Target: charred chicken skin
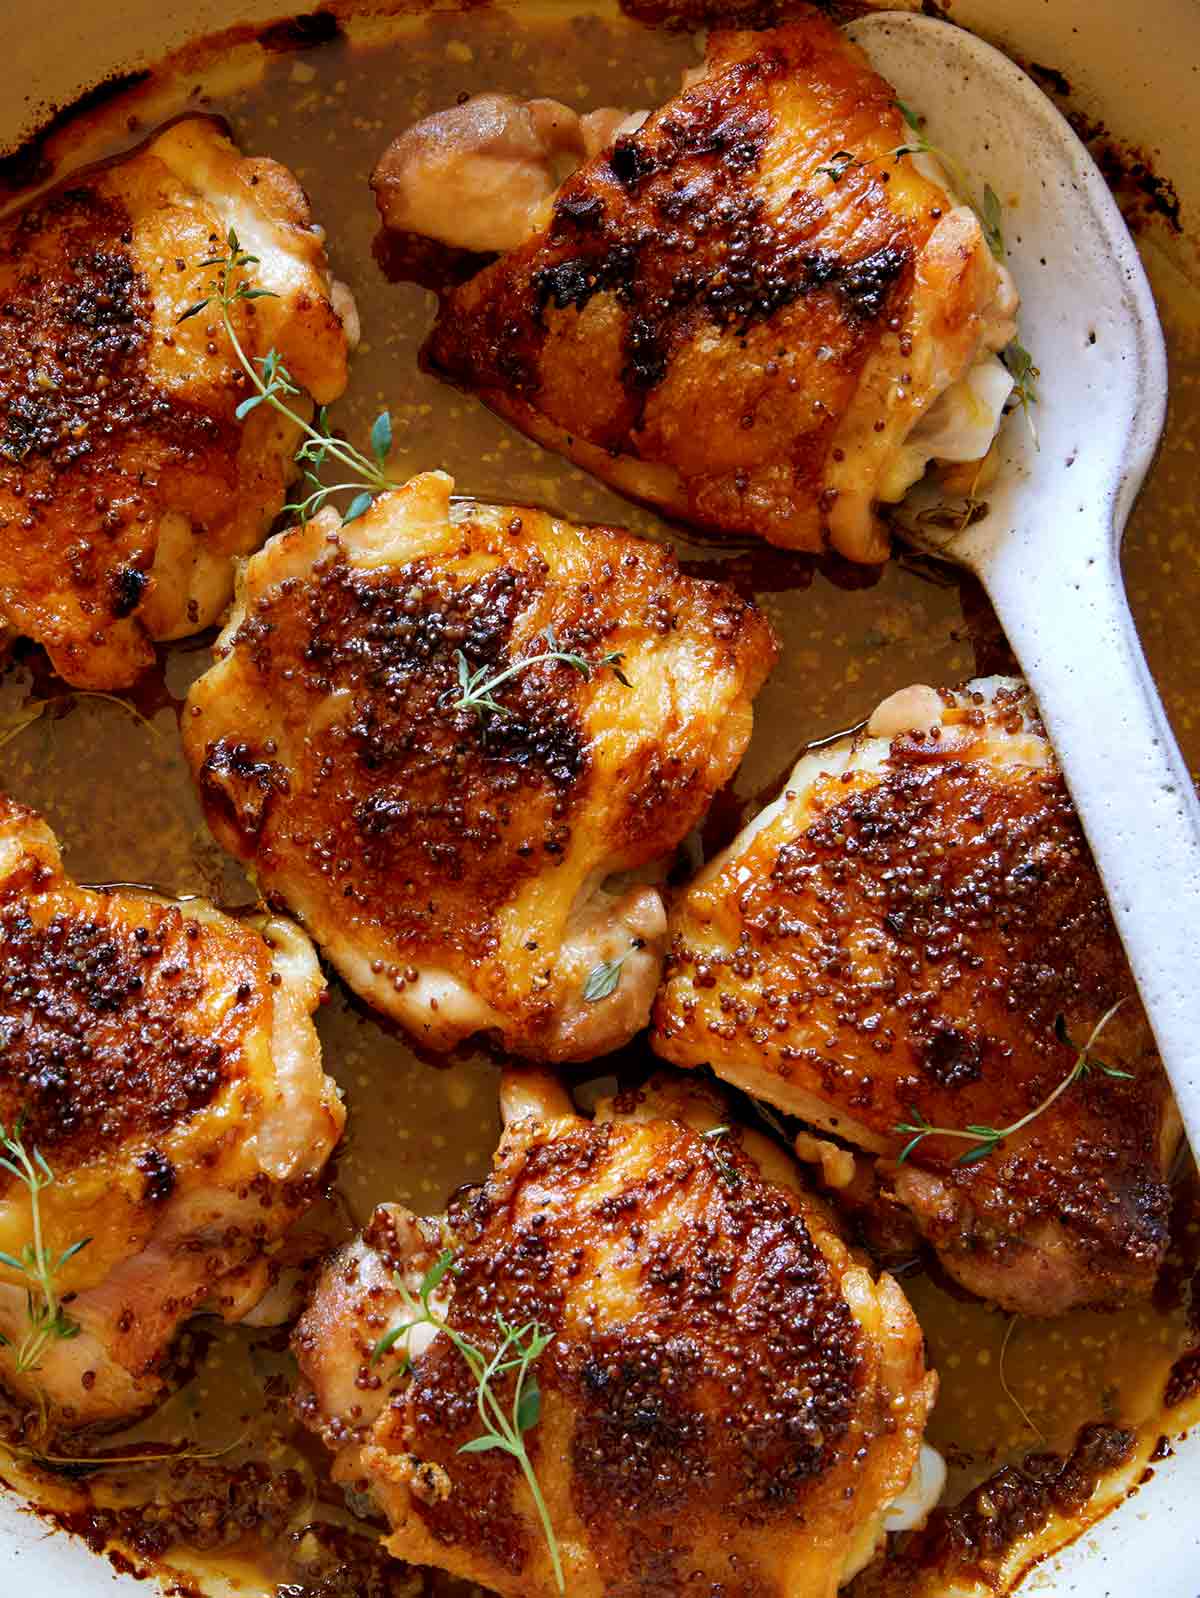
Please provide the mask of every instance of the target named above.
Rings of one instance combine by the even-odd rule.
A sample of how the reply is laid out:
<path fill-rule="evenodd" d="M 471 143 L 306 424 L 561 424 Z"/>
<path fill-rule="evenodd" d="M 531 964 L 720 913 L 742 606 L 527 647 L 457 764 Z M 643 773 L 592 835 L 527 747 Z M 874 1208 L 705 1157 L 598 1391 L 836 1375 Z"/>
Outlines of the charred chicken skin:
<path fill-rule="evenodd" d="M 1012 383 L 995 354 L 1014 337 L 1017 297 L 1007 270 L 992 256 L 976 213 L 953 197 L 936 162 L 897 153 L 911 138 L 892 89 L 830 22 L 813 12 L 769 32 L 713 31 L 704 64 L 675 98 L 643 120 L 613 111 L 597 133 L 563 107 L 486 95 L 407 130 L 382 157 L 373 180 L 385 226 L 433 236 L 459 248 L 508 252 L 447 293 L 425 352 L 429 366 L 616 488 L 696 526 L 814 552 L 831 547 L 854 561 L 880 562 L 889 549 L 877 502 L 898 500 L 933 458 L 980 460 L 990 445 Z M 562 160 L 584 163 L 558 187 L 555 175 Z M 586 156 L 589 134 L 611 138 L 604 150 Z"/>
<path fill-rule="evenodd" d="M 0 1124 L 45 1160 L 54 1180 L 38 1194 L 43 1242 L 54 1258 L 87 1239 L 55 1277 L 70 1334 L 49 1340 L 31 1368 L 20 1369 L 39 1295 L 27 1299 L 28 1280 L 0 1261 L 0 1382 L 18 1397 L 49 1405 L 56 1427 L 128 1420 L 164 1396 L 164 1364 L 176 1330 L 202 1308 L 236 1321 L 251 1311 L 274 1281 L 274 1251 L 285 1231 L 318 1193 L 320 1173 L 340 1134 L 345 1115 L 333 1084 L 324 1074 L 312 1014 L 325 988 L 311 944 L 292 924 L 275 917 L 239 924 L 199 900 L 178 904 L 140 893 L 81 889 L 64 874 L 54 836 L 35 814 L 6 798 L 0 801 Z M 0 1250 L 17 1262 L 35 1238 L 29 1189 L 14 1174 L 0 1170 Z"/>
<path fill-rule="evenodd" d="M 214 834 L 252 867 L 263 890 L 290 907 L 354 989 L 432 1048 L 446 1050 L 478 1030 L 497 1034 L 507 1049 L 535 1059 L 583 1059 L 621 1045 L 646 1023 L 665 948 L 666 920 L 658 882 L 676 847 L 735 769 L 752 730 L 751 701 L 776 656 L 768 624 L 727 587 L 685 578 L 666 549 L 610 529 L 574 527 L 534 510 L 451 503 L 452 480 L 434 472 L 379 498 L 368 512 L 344 527 L 332 512 L 275 538 L 247 564 L 237 606 L 217 646 L 217 663 L 191 690 L 184 742 Z"/>
<path fill-rule="evenodd" d="M 153 659 L 153 641 L 196 633 L 216 620 L 232 596 L 234 558 L 258 547 L 284 502 L 299 430 L 267 405 L 239 421 L 233 413 L 250 391 L 214 307 L 181 323 L 183 313 L 207 294 L 214 269 L 201 263 L 227 253 L 230 228 L 257 258 L 256 284 L 271 295 L 233 305 L 233 324 L 250 360 L 274 347 L 298 384 L 322 404 L 334 400 L 346 386 L 348 337 L 335 297 L 353 326 L 353 308 L 331 282 L 322 241 L 295 177 L 272 160 L 243 158 L 211 117 L 185 117 L 130 155 L 78 174 L 0 226 L 0 624 L 43 645 L 59 675 L 73 685 L 103 690 L 131 684 Z"/>
<path fill-rule="evenodd" d="M 1095 867 L 1029 691 L 1016 679 L 983 679 L 955 693 L 912 688 L 883 703 L 860 734 L 802 758 L 779 797 L 698 875 L 673 906 L 667 976 L 655 1007 L 653 1047 L 678 1065 L 710 1064 L 722 1078 L 876 1156 L 880 1182 L 912 1215 L 950 1274 L 970 1290 L 1014 1312 L 1046 1316 L 1078 1306 L 1112 1306 L 1150 1291 L 1168 1243 L 1168 1171 L 1180 1134 L 1179 1121 Z M 1084 1070 L 1058 1095 L 1099 1022 Z M 959 1136 L 927 1135 L 899 1157 L 924 1125 L 954 1130 Z M 1026 1123 L 993 1143 L 985 1134 Z"/>
<path fill-rule="evenodd" d="M 330 1262 L 292 1342 L 301 1368 L 300 1413 L 336 1453 L 335 1479 L 375 1498 L 392 1527 L 387 1547 L 401 1559 L 440 1567 L 511 1598 L 553 1598 L 558 1591 L 548 1541 L 517 1461 L 499 1452 L 461 1451 L 480 1431 L 474 1381 L 449 1335 L 430 1325 L 403 1332 L 410 1316 L 398 1283 L 413 1292 L 445 1248 L 454 1260 L 434 1290 L 435 1311 L 458 1336 L 492 1354 L 504 1324 L 535 1325 L 550 1339 L 536 1366 L 540 1411 L 524 1436 L 571 1598 L 716 1591 L 734 1598 L 827 1598 L 874 1554 L 890 1509 L 901 1523 L 922 1519 L 932 1483 L 917 1470 L 923 1428 L 937 1385 L 924 1366 L 922 1334 L 897 1283 L 873 1274 L 842 1242 L 821 1203 L 799 1188 L 794 1163 L 775 1143 L 721 1124 L 727 1108 L 713 1092 L 657 1083 L 584 1119 L 550 1080 L 509 1075 L 504 1086 L 505 1132 L 489 1179 L 436 1220 L 420 1220 L 394 1205 L 379 1210 L 365 1236 Z M 372 1359 L 381 1338 L 392 1344 L 385 1360 Z"/>

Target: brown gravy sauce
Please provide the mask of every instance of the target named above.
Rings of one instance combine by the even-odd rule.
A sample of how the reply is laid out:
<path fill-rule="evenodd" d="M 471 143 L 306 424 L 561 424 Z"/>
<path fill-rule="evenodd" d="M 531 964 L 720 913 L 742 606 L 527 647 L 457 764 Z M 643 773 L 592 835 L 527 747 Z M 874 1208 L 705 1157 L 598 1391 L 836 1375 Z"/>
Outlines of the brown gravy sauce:
<path fill-rule="evenodd" d="M 528 7 L 519 21 L 491 10 L 271 30 L 262 48 L 247 29 L 187 51 L 154 78 L 97 107 L 0 170 L 0 181 L 45 181 L 56 156 L 111 153 L 187 105 L 226 115 L 244 149 L 271 154 L 297 171 L 329 236 L 332 260 L 357 297 L 365 334 L 337 420 L 357 438 L 383 405 L 393 413 L 397 472 L 445 466 L 462 492 L 666 536 L 662 523 L 518 435 L 477 404 L 418 371 L 416 352 L 432 318 L 432 295 L 411 284 L 389 284 L 372 248 L 377 228 L 367 175 L 394 131 L 421 115 L 485 88 L 556 97 L 575 107 L 653 105 L 670 95 L 699 50 L 687 33 L 647 30 L 609 10 L 583 9 L 573 20 Z M 1156 1303 L 1109 1314 L 1078 1313 L 1050 1322 L 1013 1321 L 948 1289 L 917 1260 L 901 1271 L 942 1383 L 929 1437 L 950 1462 L 949 1511 L 855 1584 L 861 1595 L 933 1593 L 983 1575 L 990 1590 L 1138 1483 L 1162 1435 L 1177 1434 L 1199 1409 L 1200 1357 L 1185 1357 L 1200 1338 L 1191 1298 L 1200 1222 L 1194 1187 L 1181 1183 L 1176 1249 Z M 354 1519 L 328 1480 L 323 1452 L 289 1417 L 287 1334 L 202 1327 L 190 1336 L 194 1372 L 160 1411 L 105 1447 L 147 1439 L 228 1451 L 214 1459 L 39 1476 L 24 1485 L 59 1518 L 132 1569 L 167 1571 L 188 1590 L 380 1596 L 464 1590 L 380 1557 L 371 1527 Z M 951 572 L 903 557 L 874 572 L 758 548 L 717 547 L 672 534 L 684 560 L 753 592 L 781 635 L 782 661 L 758 700 L 755 738 L 732 791 L 719 800 L 704 837 L 716 849 L 778 783 L 804 745 L 859 722 L 886 693 L 912 682 L 948 683 L 1012 664 L 981 593 Z M 161 676 L 132 697 L 138 716 L 105 699 L 72 695 L 21 651 L 0 682 L 0 786 L 48 817 L 79 880 L 144 882 L 171 894 L 203 894 L 232 909 L 252 901 L 248 882 L 207 836 L 178 745 L 177 710 L 190 681 L 208 665 L 207 639 L 164 649 Z M 497 1135 L 495 1060 L 464 1051 L 449 1064 L 422 1059 L 336 987 L 319 1020 L 327 1065 L 346 1091 L 351 1115 L 329 1202 L 310 1225 L 333 1239 L 360 1225 L 385 1198 L 437 1211 L 451 1189 L 484 1173 Z M 1166 440 L 1126 536 L 1125 564 L 1141 632 L 1189 762 L 1200 768 L 1200 724 L 1194 706 L 1200 625 L 1194 458 L 1200 438 L 1200 291 L 1163 248 L 1166 226 L 1141 234 L 1168 331 L 1174 383 Z M 17 732 L 21 705 L 40 696 L 52 701 L 40 717 Z M 649 1051 L 637 1046 L 621 1058 L 622 1073 L 647 1069 Z M 1001 1516 L 1008 1542 L 982 1535 Z M 578 1080 L 614 1069 L 601 1060 Z"/>

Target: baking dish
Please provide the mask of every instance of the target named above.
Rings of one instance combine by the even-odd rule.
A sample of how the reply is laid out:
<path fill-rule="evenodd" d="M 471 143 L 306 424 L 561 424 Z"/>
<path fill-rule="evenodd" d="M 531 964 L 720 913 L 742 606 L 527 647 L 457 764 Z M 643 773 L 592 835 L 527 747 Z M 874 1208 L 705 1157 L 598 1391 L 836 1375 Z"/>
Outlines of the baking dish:
<path fill-rule="evenodd" d="M 1025 0 L 955 5 L 949 16 L 1005 45 L 1022 58 L 1052 66 L 1069 80 L 1081 106 L 1103 118 L 1124 139 L 1152 153 L 1155 168 L 1173 179 L 1186 225 L 1200 199 L 1200 186 L 1191 157 L 1200 142 L 1200 99 L 1195 90 L 1196 63 L 1200 61 L 1200 8 L 1186 0 L 1147 0 L 1134 17 L 1113 0 L 1098 0 L 1087 7 L 1064 0 L 1038 4 Z M 189 7 L 123 0 L 104 8 L 69 3 L 55 14 L 51 29 L 33 0 L 5 0 L 4 38 L 12 68 L 0 110 L 0 145 L 11 146 L 54 105 L 70 102 L 90 84 L 151 62 L 187 39 L 243 21 L 262 21 L 279 13 L 278 0 L 207 0 Z M 1132 1594 L 1151 1568 L 1164 1598 L 1195 1598 L 1200 1589 L 1200 1529 L 1193 1509 L 1200 1491 L 1200 1441 L 1184 1439 L 1135 1495 L 1064 1553 L 1028 1575 L 1022 1590 L 1084 1595 Z M 59 1589 L 88 1594 L 127 1584 L 75 1542 L 52 1536 L 12 1500 L 0 1497 L 0 1565 L 14 1590 L 17 1582 L 37 1598 Z M 1185 236 L 1177 245 L 1181 253 L 1194 247 Z"/>

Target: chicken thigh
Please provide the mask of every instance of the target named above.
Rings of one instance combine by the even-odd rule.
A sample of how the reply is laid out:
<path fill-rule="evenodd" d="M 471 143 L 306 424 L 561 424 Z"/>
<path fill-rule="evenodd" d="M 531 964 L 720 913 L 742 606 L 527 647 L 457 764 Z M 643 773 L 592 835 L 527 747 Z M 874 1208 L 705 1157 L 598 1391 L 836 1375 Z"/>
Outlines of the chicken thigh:
<path fill-rule="evenodd" d="M 788 1155 L 761 1136 L 729 1127 L 719 1095 L 660 1082 L 582 1119 L 551 1080 L 509 1074 L 502 1089 L 506 1126 L 489 1181 L 457 1198 L 447 1217 L 424 1221 L 393 1205 L 378 1210 L 365 1236 L 330 1262 L 292 1341 L 301 1368 L 300 1414 L 335 1452 L 334 1479 L 372 1495 L 390 1522 L 389 1550 L 406 1561 L 435 1565 L 512 1598 L 721 1592 L 728 1598 L 827 1598 L 871 1558 L 886 1528 L 919 1523 L 940 1491 L 940 1461 L 920 1444 L 937 1381 L 924 1367 L 922 1334 L 898 1285 L 871 1272 L 841 1241 L 821 1203 L 802 1190 Z M 525 1451 L 550 1524 L 547 1536 L 529 1482 L 513 1456 L 472 1446 L 481 1432 L 475 1384 L 460 1345 L 492 1356 L 510 1326 L 545 1344 L 515 1394 L 511 1372 L 494 1382 L 502 1402 L 523 1410 Z M 424 1285 L 434 1322 L 409 1328 Z M 557 1582 L 550 1539 L 562 1563 Z"/>
<path fill-rule="evenodd" d="M 265 404 L 239 422 L 234 409 L 251 392 L 215 308 L 180 323 L 181 314 L 208 294 L 213 268 L 204 262 L 226 254 L 230 229 L 258 259 L 254 282 L 270 296 L 235 302 L 231 321 L 249 359 L 260 360 L 274 347 L 298 385 L 323 404 L 334 400 L 345 386 L 351 303 L 331 282 L 322 240 L 295 177 L 273 160 L 242 158 L 214 118 L 188 116 L 124 158 L 76 174 L 0 226 L 0 624 L 43 645 L 60 677 L 77 686 L 103 690 L 130 684 L 153 659 L 152 642 L 197 632 L 215 621 L 232 595 L 234 559 L 258 546 L 283 504 L 299 430 Z"/>
<path fill-rule="evenodd" d="M 1013 383 L 996 355 L 1015 335 L 1016 292 L 973 210 L 954 196 L 935 157 L 897 153 L 913 141 L 892 89 L 828 20 L 809 10 L 793 23 L 764 32 L 713 31 L 704 64 L 673 100 L 644 119 L 612 111 L 600 128 L 612 141 L 595 155 L 565 108 L 486 95 L 405 131 L 382 157 L 373 180 L 384 224 L 464 247 L 508 252 L 447 292 L 425 353 L 429 366 L 621 491 L 701 527 L 815 552 L 830 546 L 855 561 L 882 561 L 889 545 L 876 505 L 899 499 L 932 459 L 979 461 L 989 449 Z M 555 169 L 564 158 L 584 163 L 557 188 Z"/>
<path fill-rule="evenodd" d="M 384 227 L 394 233 L 416 233 L 457 250 L 487 255 L 519 246 L 534 234 L 560 182 L 586 160 L 600 153 L 622 132 L 636 130 L 647 114 L 604 109 L 582 116 L 552 98 L 521 102 L 507 94 L 480 94 L 459 105 L 424 118 L 392 142 L 371 178 Z"/>
<path fill-rule="evenodd" d="M 665 948 L 666 918 L 657 882 L 676 847 L 735 769 L 752 729 L 751 701 L 776 656 L 767 622 L 725 586 L 684 578 L 667 549 L 613 530 L 569 525 L 536 510 L 451 503 L 451 479 L 433 472 L 379 498 L 365 514 L 343 527 L 332 511 L 275 538 L 247 564 L 237 606 L 216 648 L 217 664 L 191 689 L 183 738 L 210 824 L 220 843 L 252 866 L 261 890 L 290 907 L 354 989 L 432 1048 L 445 1050 L 480 1029 L 498 1034 L 507 1049 L 537 1059 L 582 1059 L 619 1046 L 646 1023 Z"/>
<path fill-rule="evenodd" d="M 12 1170 L 0 1172 L 0 1381 L 20 1397 L 47 1405 L 57 1427 L 125 1420 L 154 1404 L 165 1392 L 164 1360 L 178 1326 L 200 1308 L 237 1320 L 253 1308 L 272 1281 L 279 1239 L 317 1194 L 320 1174 L 341 1132 L 344 1115 L 334 1084 L 324 1075 L 312 1014 L 325 988 L 312 947 L 296 927 L 276 917 L 238 923 L 198 900 L 178 904 L 141 893 L 81 889 L 65 876 L 53 834 L 31 811 L 0 798 L 0 1123 L 37 1170 L 39 1156 L 54 1179 L 35 1196 Z M 45 1295 L 14 1267 L 39 1241 L 52 1260 L 87 1240 L 51 1278 L 66 1319 L 59 1334 L 31 1342 L 48 1307 Z"/>
<path fill-rule="evenodd" d="M 883 1189 L 908 1208 L 950 1274 L 972 1291 L 1014 1312 L 1043 1316 L 1083 1305 L 1113 1305 L 1150 1291 L 1168 1243 L 1168 1172 L 1181 1127 L 1094 864 L 1027 686 L 1013 679 L 981 679 L 954 693 L 912 688 L 884 701 L 862 732 L 802 758 L 780 795 L 680 896 L 671 913 L 671 951 L 654 1018 L 653 1047 L 679 1066 L 707 1065 L 748 1092 L 878 1156 Z"/>

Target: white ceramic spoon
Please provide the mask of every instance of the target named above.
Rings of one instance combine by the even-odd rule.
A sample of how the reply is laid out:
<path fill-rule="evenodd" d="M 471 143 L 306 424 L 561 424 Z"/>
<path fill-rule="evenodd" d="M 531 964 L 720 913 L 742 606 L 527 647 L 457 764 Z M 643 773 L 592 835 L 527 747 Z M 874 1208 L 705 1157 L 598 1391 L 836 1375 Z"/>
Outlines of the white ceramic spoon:
<path fill-rule="evenodd" d="M 1138 254 L 1101 174 L 1068 124 L 1032 81 L 999 51 L 952 24 L 910 13 L 888 12 L 866 17 L 846 28 L 906 103 L 926 116 L 926 137 L 953 156 L 981 194 L 986 181 L 1001 199 L 1008 262 L 1021 292 L 1020 337 L 1041 372 L 1034 416 L 1040 449 L 1021 414 L 1010 416 L 1001 433 L 1002 469 L 986 496 L 990 514 L 967 530 L 938 537 L 937 550 L 980 577 L 1037 698 L 1090 842 L 1193 1147 L 1200 1149 L 1200 966 L 1193 940 L 1200 938 L 1200 804 L 1144 659 L 1125 597 L 1119 555 L 1124 524 L 1158 442 L 1165 416 L 1167 372 L 1161 329 Z"/>

